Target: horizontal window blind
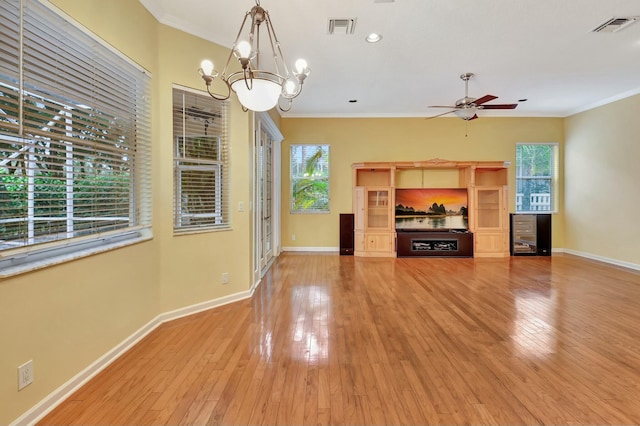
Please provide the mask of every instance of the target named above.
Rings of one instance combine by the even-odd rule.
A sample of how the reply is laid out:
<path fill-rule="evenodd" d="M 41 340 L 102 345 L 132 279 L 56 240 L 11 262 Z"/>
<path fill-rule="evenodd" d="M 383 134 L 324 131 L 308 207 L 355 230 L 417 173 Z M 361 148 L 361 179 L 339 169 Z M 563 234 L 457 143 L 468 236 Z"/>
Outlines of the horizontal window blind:
<path fill-rule="evenodd" d="M 20 39 L 20 0 L 8 0 L 0 2 L 0 134 L 7 134 L 18 135 L 19 131 L 19 87 Z M 4 142 L 0 140 L 0 149 L 4 147 Z"/>
<path fill-rule="evenodd" d="M 227 139 L 228 129 L 228 102 L 214 100 L 208 95 L 185 90 L 178 88 L 173 88 L 174 175 L 174 229 L 176 233 L 210 229 L 226 229 L 230 227 L 229 212 L 228 145 Z"/>
<path fill-rule="evenodd" d="M 110 235 L 117 230 L 132 236 L 130 230 L 149 228 L 151 223 L 150 92 L 150 76 L 138 67 L 66 18 L 37 0 L 3 2 L 0 8 L 0 58 L 0 182 L 0 250 L 33 246 L 54 241 L 66 242 L 88 236 Z"/>

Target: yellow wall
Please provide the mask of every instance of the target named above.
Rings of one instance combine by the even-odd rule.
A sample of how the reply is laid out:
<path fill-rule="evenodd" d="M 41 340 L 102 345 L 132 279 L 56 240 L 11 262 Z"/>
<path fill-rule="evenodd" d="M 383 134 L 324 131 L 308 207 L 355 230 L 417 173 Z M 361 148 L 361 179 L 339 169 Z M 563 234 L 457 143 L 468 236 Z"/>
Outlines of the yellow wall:
<path fill-rule="evenodd" d="M 232 211 L 233 230 L 173 237 L 172 222 L 172 83 L 203 90 L 203 84 L 196 70 L 202 58 L 209 57 L 219 64 L 226 60 L 228 50 L 159 24 L 138 2 L 127 0 L 54 0 L 55 5 L 152 73 L 152 112 L 153 240 L 36 271 L 0 281 L 0 425 L 11 422 L 161 313 L 249 290 L 251 283 L 250 275 L 249 212 Z M 231 152 L 231 206 L 243 201 L 248 206 L 249 196 L 251 114 L 243 113 L 235 99 L 232 103 L 230 132 Z M 34 362 L 34 383 L 17 392 L 17 367 L 31 358 Z M 222 272 L 229 273 L 230 283 L 223 286 L 220 282 Z"/>
<path fill-rule="evenodd" d="M 233 231 L 174 236 L 172 230 L 172 175 L 171 84 L 202 88 L 201 80 L 194 70 L 205 55 L 219 65 L 226 60 L 227 50 L 159 24 L 139 3 L 126 0 L 53 0 L 56 5 L 153 73 L 153 240 L 0 281 L 0 424 L 9 423 L 159 314 L 168 311 L 248 290 L 252 282 L 250 212 L 232 209 Z M 640 230 L 632 221 L 640 206 L 635 185 L 640 179 L 640 168 L 635 164 L 640 153 L 638 141 L 640 97 L 635 97 L 568 118 L 484 118 L 468 123 L 455 118 L 425 119 L 321 119 L 283 118 L 271 113 L 285 137 L 282 148 L 282 245 L 286 247 L 338 247 L 338 213 L 352 211 L 352 162 L 443 159 L 512 161 L 508 181 L 514 187 L 515 142 L 560 142 L 560 163 L 566 171 L 566 207 L 564 175 L 559 176 L 559 213 L 553 217 L 553 246 L 640 264 L 640 253 L 634 249 Z M 289 145 L 295 143 L 328 143 L 331 147 L 331 214 L 290 215 Z M 249 204 L 251 193 L 252 115 L 243 113 L 234 99 L 231 114 L 231 205 Z M 33 384 L 17 392 L 17 366 L 33 358 L 36 376 Z M 229 272 L 230 283 L 224 287 L 220 283 L 221 272 Z M 514 210 L 514 196 L 511 192 L 510 210 Z M 436 179 L 449 180 L 446 174 Z"/>
<path fill-rule="evenodd" d="M 208 57 L 218 64 L 223 64 L 229 50 L 160 24 L 158 30 L 159 50 L 157 54 L 159 71 L 156 81 L 159 87 L 156 98 L 159 109 L 157 113 L 161 147 L 156 156 L 157 174 L 154 180 L 155 210 L 154 223 L 154 234 L 158 236 L 161 256 L 160 275 L 162 290 L 162 312 L 222 296 L 247 290 L 250 282 L 249 223 L 249 209 L 239 213 L 234 207 L 241 201 L 249 205 L 250 172 L 249 153 L 251 144 L 249 130 L 253 115 L 242 112 L 238 102 L 233 102 L 231 110 L 230 144 L 231 208 L 233 231 L 174 236 L 172 232 L 173 188 L 172 159 L 172 84 L 176 83 L 202 90 L 205 85 L 196 70 L 201 60 Z M 229 273 L 230 283 L 224 286 L 220 285 L 222 272 Z"/>
<path fill-rule="evenodd" d="M 566 119 L 565 176 L 565 248 L 592 256 L 640 265 L 640 252 L 638 245 L 640 234 L 637 217 L 640 207 L 640 191 L 638 187 L 640 180 L 640 145 L 638 136 L 640 132 L 640 94 L 626 99 L 575 115 Z"/>
<path fill-rule="evenodd" d="M 562 162 L 562 148 L 564 140 L 564 120 L 559 118 L 482 118 L 468 123 L 457 118 L 443 118 L 428 120 L 421 118 L 374 118 L 360 119 L 338 118 L 289 118 L 283 117 L 281 127 L 285 139 L 282 148 L 282 243 L 285 248 L 306 247 L 337 248 L 339 239 L 338 214 L 352 212 L 352 186 L 351 163 L 372 161 L 400 161 L 427 160 L 435 158 L 463 161 L 467 160 L 510 161 L 509 178 L 510 187 L 515 187 L 515 143 L 520 142 L 556 142 L 560 144 L 560 161 Z M 330 144 L 330 214 L 291 214 L 289 207 L 291 202 L 290 193 L 289 158 L 291 144 Z M 563 180 L 559 175 L 559 214 L 553 216 L 553 247 L 563 247 L 562 194 Z M 515 211 L 515 195 L 510 193 L 510 211 Z M 446 172 L 441 176 L 433 175 L 433 179 L 448 180 Z"/>

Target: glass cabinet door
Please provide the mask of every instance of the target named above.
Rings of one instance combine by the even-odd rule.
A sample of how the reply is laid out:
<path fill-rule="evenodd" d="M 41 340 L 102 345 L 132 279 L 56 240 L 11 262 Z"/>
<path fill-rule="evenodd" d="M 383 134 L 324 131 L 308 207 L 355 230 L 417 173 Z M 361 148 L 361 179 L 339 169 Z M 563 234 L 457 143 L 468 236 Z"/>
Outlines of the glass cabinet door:
<path fill-rule="evenodd" d="M 536 254 L 537 236 L 536 215 L 531 214 L 511 214 L 511 234 L 512 254 Z"/>
<path fill-rule="evenodd" d="M 501 228 L 501 190 L 497 188 L 492 188 L 490 189 L 477 189 L 477 208 L 476 212 L 477 218 L 477 228 Z"/>
<path fill-rule="evenodd" d="M 389 228 L 390 218 L 389 195 L 389 190 L 377 189 L 367 190 L 367 208 L 368 228 L 383 229 Z"/>

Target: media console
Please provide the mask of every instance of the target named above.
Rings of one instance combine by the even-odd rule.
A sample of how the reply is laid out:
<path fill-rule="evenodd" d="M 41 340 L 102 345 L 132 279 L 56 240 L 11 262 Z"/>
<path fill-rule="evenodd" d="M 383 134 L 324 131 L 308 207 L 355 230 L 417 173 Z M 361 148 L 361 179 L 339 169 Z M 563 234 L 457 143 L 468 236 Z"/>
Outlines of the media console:
<path fill-rule="evenodd" d="M 397 229 L 397 257 L 473 257 L 473 233 L 462 230 L 452 230 L 432 231 L 405 229 Z"/>

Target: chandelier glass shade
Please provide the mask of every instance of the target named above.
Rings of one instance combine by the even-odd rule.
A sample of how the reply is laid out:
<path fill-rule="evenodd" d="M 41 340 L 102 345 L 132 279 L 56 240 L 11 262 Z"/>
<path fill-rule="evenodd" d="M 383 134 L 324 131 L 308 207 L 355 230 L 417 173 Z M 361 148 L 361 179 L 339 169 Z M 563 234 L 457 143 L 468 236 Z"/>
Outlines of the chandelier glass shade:
<path fill-rule="evenodd" d="M 245 110 L 260 111 L 266 111 L 278 106 L 282 111 L 287 111 L 291 108 L 292 100 L 300 94 L 304 82 L 310 71 L 305 60 L 299 58 L 291 72 L 287 65 L 278 39 L 273 28 L 268 12 L 260 6 L 260 1 L 256 0 L 256 4 L 245 16 L 222 73 L 215 70 L 212 62 L 208 60 L 203 61 L 198 71 L 205 82 L 209 94 L 214 98 L 220 100 L 228 100 L 233 90 Z M 263 64 L 261 60 L 262 52 L 260 45 L 260 32 L 263 27 L 266 34 L 267 44 L 271 52 L 269 64 Z M 219 76 L 226 85 L 227 91 L 226 95 L 215 94 L 211 89 L 211 83 Z M 233 58 L 236 59 L 242 70 L 229 73 Z"/>

